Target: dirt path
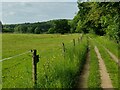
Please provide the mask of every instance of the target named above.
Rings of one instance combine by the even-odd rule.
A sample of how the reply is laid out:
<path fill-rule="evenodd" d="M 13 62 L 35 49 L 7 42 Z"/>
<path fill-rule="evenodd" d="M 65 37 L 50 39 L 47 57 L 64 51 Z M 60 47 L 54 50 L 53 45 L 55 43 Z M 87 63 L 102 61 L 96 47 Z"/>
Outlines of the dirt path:
<path fill-rule="evenodd" d="M 104 88 L 113 88 L 112 83 L 110 79 L 108 72 L 107 74 L 107 69 L 106 68 L 103 60 L 101 56 L 97 47 L 95 45 L 95 48 L 94 48 L 98 58 L 99 62 L 99 66 L 101 78 L 101 87 Z"/>
<path fill-rule="evenodd" d="M 109 54 L 113 60 L 117 63 L 118 63 L 119 59 L 112 53 L 106 48 L 104 46 L 105 49 Z"/>
<path fill-rule="evenodd" d="M 86 58 L 86 62 L 81 73 L 81 74 L 78 79 L 79 79 L 78 83 L 77 86 L 78 84 L 77 88 L 88 88 L 87 85 L 88 78 L 89 74 L 89 61 L 90 57 L 89 59 L 90 55 L 90 51 L 88 49 L 87 57 Z"/>

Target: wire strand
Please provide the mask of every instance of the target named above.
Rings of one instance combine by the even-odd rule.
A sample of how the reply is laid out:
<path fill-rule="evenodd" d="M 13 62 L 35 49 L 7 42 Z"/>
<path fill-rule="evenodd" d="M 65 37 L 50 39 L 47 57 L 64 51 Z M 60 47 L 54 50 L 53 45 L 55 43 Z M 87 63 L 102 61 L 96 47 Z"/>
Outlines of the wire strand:
<path fill-rule="evenodd" d="M 6 60 L 7 60 L 20 56 L 28 53 L 32 51 L 28 51 L 23 53 L 10 57 L 6 58 L 5 58 L 1 60 L 0 61 L 1 62 L 5 61 Z"/>

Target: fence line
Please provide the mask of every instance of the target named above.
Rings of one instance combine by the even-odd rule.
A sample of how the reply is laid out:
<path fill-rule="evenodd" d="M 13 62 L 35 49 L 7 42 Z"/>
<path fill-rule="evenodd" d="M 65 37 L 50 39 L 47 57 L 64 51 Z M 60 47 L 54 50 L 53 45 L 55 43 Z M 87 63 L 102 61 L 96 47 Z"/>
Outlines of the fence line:
<path fill-rule="evenodd" d="M 23 53 L 22 53 L 14 56 L 2 59 L 0 61 L 1 62 L 14 58 L 28 53 L 32 51 L 28 51 Z M 69 42 L 65 44 L 69 44 L 73 42 L 73 40 L 72 40 Z M 62 50 L 60 46 L 57 50 L 60 49 Z M 43 50 L 42 52 L 44 52 Z M 81 36 L 82 38 L 82 35 Z"/>
<path fill-rule="evenodd" d="M 22 55 L 26 54 L 30 52 L 33 54 L 32 57 L 32 74 L 33 84 L 33 88 L 36 88 L 37 84 L 37 64 L 39 61 L 39 55 L 37 55 L 37 51 L 35 50 L 30 50 L 32 51 L 28 51 L 17 55 L 6 58 L 0 60 L 0 62 L 4 62 L 3 61 L 11 59 Z M 74 47 L 75 45 L 75 39 L 73 39 Z M 65 53 L 65 47 L 63 42 L 63 44 L 64 49 L 63 47 L 64 51 Z M 62 48 L 60 47 L 55 50 L 61 49 L 62 51 Z M 21 63 L 18 63 L 14 65 L 15 66 L 16 66 Z M 68 43 L 66 44 L 73 43 L 71 41 Z M 6 68 L 4 69 L 9 69 L 10 67 Z M 43 49 L 42 54 L 44 51 Z M 12 66 L 12 67 L 13 67 L 13 66 Z"/>
<path fill-rule="evenodd" d="M 23 53 L 10 57 L 6 58 L 5 58 L 1 60 L 0 61 L 1 62 L 5 61 L 6 60 L 7 60 L 20 56 L 28 53 L 32 51 L 28 51 Z"/>

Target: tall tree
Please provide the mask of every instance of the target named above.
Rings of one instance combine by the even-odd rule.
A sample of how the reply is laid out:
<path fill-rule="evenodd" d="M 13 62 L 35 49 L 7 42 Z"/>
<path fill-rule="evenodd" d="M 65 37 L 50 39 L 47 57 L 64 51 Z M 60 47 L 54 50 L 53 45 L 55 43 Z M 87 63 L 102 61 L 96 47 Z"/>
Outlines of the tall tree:
<path fill-rule="evenodd" d="M 120 22 L 119 18 L 120 8 L 120 2 L 81 2 L 81 0 L 78 0 L 78 6 L 79 10 L 76 16 L 74 17 L 73 22 L 75 22 L 75 20 L 76 19 L 77 19 L 76 22 L 77 21 L 75 25 L 76 26 L 73 26 L 71 25 L 72 28 L 77 29 L 74 31 L 78 32 L 82 32 L 87 33 L 91 32 L 96 34 L 99 35 L 106 35 L 110 37 L 110 39 L 112 39 L 116 41 L 117 42 L 119 42 L 120 40 L 120 32 L 119 28 Z M 80 17 L 78 18 L 75 17 Z"/>
<path fill-rule="evenodd" d="M 62 20 L 57 20 L 56 19 L 54 28 L 56 33 L 61 33 L 62 34 L 70 32 L 70 25 L 68 24 L 68 20 L 64 19 L 60 19 Z"/>
<path fill-rule="evenodd" d="M 27 26 L 23 25 L 18 25 L 14 28 L 15 32 L 20 33 L 27 33 Z"/>

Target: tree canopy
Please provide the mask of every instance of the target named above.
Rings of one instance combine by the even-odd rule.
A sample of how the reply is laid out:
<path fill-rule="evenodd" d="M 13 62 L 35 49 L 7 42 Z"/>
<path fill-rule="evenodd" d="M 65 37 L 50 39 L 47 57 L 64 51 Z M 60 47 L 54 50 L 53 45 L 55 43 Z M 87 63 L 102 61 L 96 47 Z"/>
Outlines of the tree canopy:
<path fill-rule="evenodd" d="M 58 20 L 54 21 L 54 26 L 51 28 L 50 28 L 49 32 L 52 33 L 61 33 L 62 34 L 70 32 L 70 25 L 68 24 L 68 20 L 64 19 L 60 19 L 62 20 Z"/>
<path fill-rule="evenodd" d="M 106 35 L 111 39 L 115 40 L 116 42 L 120 41 L 120 31 L 119 27 L 120 23 L 118 22 L 120 22 L 119 18 L 120 10 L 119 12 L 120 8 L 120 2 L 82 2 L 78 1 L 78 6 L 79 10 L 77 14 L 72 21 L 70 25 L 71 25 L 71 27 L 72 31 L 85 33 L 94 33 L 98 35 L 102 35 L 100 36 Z"/>

